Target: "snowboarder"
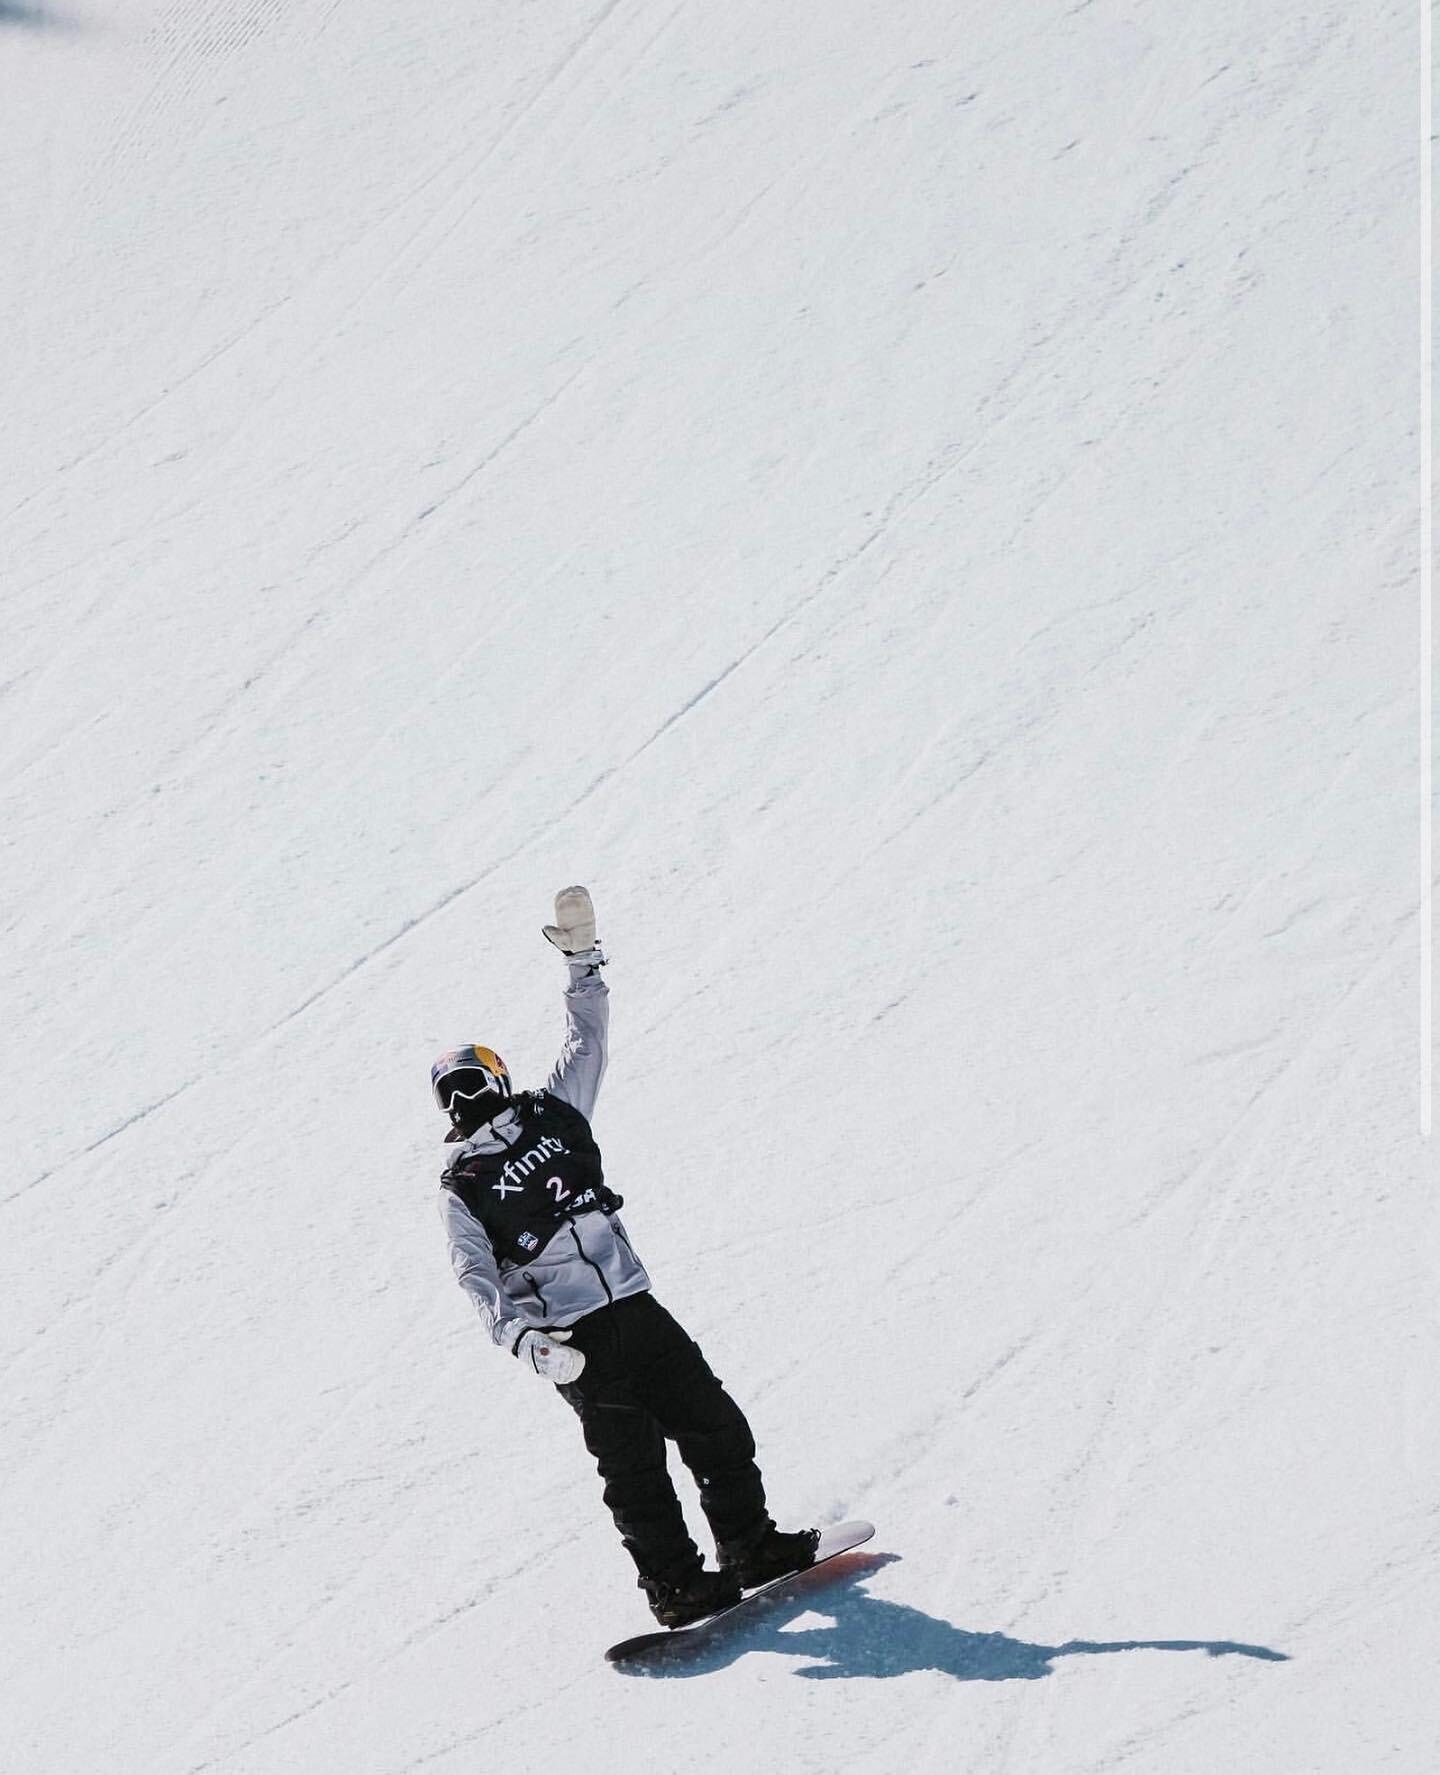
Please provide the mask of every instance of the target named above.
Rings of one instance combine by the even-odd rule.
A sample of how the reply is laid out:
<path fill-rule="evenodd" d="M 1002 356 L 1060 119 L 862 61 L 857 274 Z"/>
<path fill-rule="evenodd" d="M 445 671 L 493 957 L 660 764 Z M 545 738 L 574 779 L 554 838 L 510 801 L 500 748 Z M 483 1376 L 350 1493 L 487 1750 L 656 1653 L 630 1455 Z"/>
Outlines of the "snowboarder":
<path fill-rule="evenodd" d="M 618 1216 L 623 1200 L 608 1187 L 589 1121 L 607 1061 L 608 995 L 590 895 L 574 886 L 555 896 L 556 923 L 541 928 L 567 959 L 566 1037 L 545 1088 L 515 1093 L 504 1061 L 490 1048 L 471 1044 L 442 1053 L 432 1067 L 433 1096 L 452 1122 L 439 1202 L 456 1276 L 474 1302 L 492 1341 L 556 1388 L 579 1416 L 586 1444 L 604 1481 L 604 1495 L 657 1621 L 666 1628 L 683 1626 L 737 1601 L 743 1590 L 812 1563 L 818 1530 L 780 1533 L 768 1513 L 751 1429 L 691 1338 L 650 1292 L 650 1281 Z M 693 1474 L 716 1546 L 718 1569 L 707 1569 L 688 1529 L 666 1466 L 667 1438 Z"/>

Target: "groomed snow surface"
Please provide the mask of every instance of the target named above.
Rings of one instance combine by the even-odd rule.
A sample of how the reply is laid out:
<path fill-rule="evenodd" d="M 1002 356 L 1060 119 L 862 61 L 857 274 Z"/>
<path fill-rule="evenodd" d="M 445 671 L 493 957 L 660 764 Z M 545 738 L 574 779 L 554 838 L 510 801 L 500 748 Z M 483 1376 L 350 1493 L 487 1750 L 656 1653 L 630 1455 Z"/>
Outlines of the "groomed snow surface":
<path fill-rule="evenodd" d="M 0 6 L 3 971 L 0 1251 L 0 1767 L 11 1775 L 484 1775 L 500 1769 L 1353 1775 L 1436 1768 L 1436 1368 L 1429 1148 L 1420 1136 L 1417 9 L 1240 0 L 969 0 L 487 0 L 40 0 Z M 535 1081 L 559 1039 L 561 967 L 537 934 L 557 886 L 589 882 L 613 958 L 613 1060 L 596 1127 L 656 1285 L 751 1413 L 782 1522 L 876 1521 L 867 1553 L 668 1678 L 618 1674 L 599 1653 L 648 1619 L 566 1407 L 486 1343 L 449 1272 L 433 1206 L 441 1152 L 426 1067 L 442 1045 L 488 1040 Z"/>

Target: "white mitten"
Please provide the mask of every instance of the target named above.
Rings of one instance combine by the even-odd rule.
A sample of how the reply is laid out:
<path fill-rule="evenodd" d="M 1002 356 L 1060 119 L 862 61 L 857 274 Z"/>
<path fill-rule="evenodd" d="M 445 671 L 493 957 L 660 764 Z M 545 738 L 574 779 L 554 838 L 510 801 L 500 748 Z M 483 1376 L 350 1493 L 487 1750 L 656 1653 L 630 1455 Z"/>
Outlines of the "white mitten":
<path fill-rule="evenodd" d="M 512 1353 L 538 1375 L 558 1385 L 563 1385 L 575 1380 L 583 1370 L 586 1360 L 583 1352 L 565 1347 L 572 1334 L 567 1330 L 539 1331 L 527 1328 L 520 1333 L 512 1347 Z"/>
<path fill-rule="evenodd" d="M 584 886 L 572 886 L 562 889 L 555 897 L 555 924 L 542 926 L 543 935 L 567 956 L 576 956 L 596 949 L 596 921 L 590 894 Z"/>

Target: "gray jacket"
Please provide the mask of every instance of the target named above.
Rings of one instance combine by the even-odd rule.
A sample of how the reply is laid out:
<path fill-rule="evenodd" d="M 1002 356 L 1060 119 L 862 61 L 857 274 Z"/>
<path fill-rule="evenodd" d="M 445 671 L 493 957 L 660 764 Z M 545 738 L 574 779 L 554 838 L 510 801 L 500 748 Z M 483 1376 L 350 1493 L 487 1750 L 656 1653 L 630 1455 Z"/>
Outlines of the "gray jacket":
<path fill-rule="evenodd" d="M 579 1215 L 535 1257 L 522 1265 L 498 1259 L 485 1229 L 454 1192 L 442 1186 L 439 1207 L 449 1241 L 451 1261 L 459 1283 L 473 1301 L 493 1342 L 509 1349 L 525 1328 L 562 1328 L 611 1301 L 649 1290 L 650 1283 L 617 1215 L 594 1210 Z M 594 968 L 573 965 L 565 994 L 566 1032 L 560 1056 L 544 1088 L 590 1120 L 607 1061 L 608 987 Z M 494 1151 L 506 1135 L 499 1116 L 450 1152 L 452 1164 L 469 1150 Z"/>

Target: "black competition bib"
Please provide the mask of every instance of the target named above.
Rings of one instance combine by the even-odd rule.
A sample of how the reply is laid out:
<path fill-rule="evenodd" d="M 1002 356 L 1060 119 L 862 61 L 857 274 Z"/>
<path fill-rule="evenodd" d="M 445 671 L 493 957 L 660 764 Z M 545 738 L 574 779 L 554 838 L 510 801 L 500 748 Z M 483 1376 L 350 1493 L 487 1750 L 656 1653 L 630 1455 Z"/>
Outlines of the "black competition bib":
<path fill-rule="evenodd" d="M 547 1092 L 526 1092 L 515 1100 L 510 1112 L 499 1115 L 459 1150 L 446 1169 L 443 1180 L 482 1224 L 498 1257 L 517 1264 L 537 1256 L 560 1228 L 577 1215 L 594 1210 L 616 1211 L 623 1201 L 604 1185 L 601 1155 L 584 1116 Z"/>

